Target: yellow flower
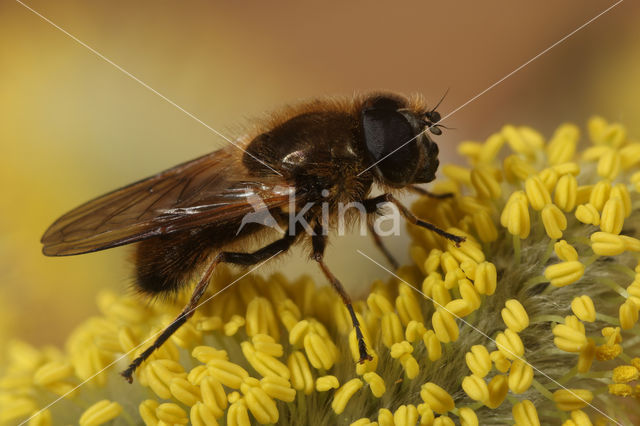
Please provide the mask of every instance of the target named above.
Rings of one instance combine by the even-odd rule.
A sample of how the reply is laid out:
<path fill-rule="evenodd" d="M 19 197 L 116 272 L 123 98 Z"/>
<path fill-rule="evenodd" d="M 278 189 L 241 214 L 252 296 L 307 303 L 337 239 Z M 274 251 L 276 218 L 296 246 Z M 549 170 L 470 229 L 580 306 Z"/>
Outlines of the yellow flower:
<path fill-rule="evenodd" d="M 359 365 L 357 341 L 348 312 L 330 287 L 317 287 L 306 277 L 291 282 L 279 273 L 269 278 L 248 275 L 197 310 L 194 316 L 139 368 L 132 386 L 117 375 L 179 311 L 185 301 L 161 302 L 148 306 L 131 297 L 102 294 L 97 302 L 102 314 L 81 324 L 68 339 L 65 352 L 51 348 L 37 349 L 21 342 L 9 342 L 6 367 L 0 381 L 0 424 L 14 424 L 28 419 L 31 425 L 68 424 L 143 424 L 246 425 L 251 423 L 388 425 L 511 424 L 587 424 L 606 421 L 628 424 L 640 414 L 639 389 L 640 353 L 637 322 L 640 305 L 640 229 L 635 227 L 640 221 L 640 143 L 630 140 L 623 126 L 594 117 L 587 125 L 592 146 L 579 151 L 580 130 L 573 124 L 562 124 L 548 141 L 532 128 L 507 126 L 483 142 L 463 142 L 459 152 L 468 158 L 470 167 L 444 166 L 442 170 L 447 179 L 434 187 L 455 193 L 448 199 L 420 198 L 412 207 L 418 216 L 468 239 L 459 247 L 426 230 L 409 225 L 411 264 L 395 270 L 386 282 L 377 281 L 355 307 L 372 360 Z M 236 279 L 227 269 L 221 267 L 209 290 L 211 295 Z"/>

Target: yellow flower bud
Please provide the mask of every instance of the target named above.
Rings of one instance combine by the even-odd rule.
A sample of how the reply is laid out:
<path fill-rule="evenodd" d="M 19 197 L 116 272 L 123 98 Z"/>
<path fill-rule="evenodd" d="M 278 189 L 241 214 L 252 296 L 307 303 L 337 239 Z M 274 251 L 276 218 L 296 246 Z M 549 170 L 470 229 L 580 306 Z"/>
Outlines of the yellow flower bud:
<path fill-rule="evenodd" d="M 636 165 L 640 160 L 640 143 L 630 143 L 622 147 L 619 151 L 621 159 L 621 165 L 624 170 L 627 170 Z"/>
<path fill-rule="evenodd" d="M 614 256 L 623 253 L 625 250 L 625 243 L 622 236 L 605 232 L 595 232 L 590 236 L 592 249 L 596 254 L 604 256 Z"/>
<path fill-rule="evenodd" d="M 175 361 L 167 359 L 161 359 L 149 362 L 145 369 L 147 379 L 152 390 L 160 397 L 164 399 L 167 399 L 171 397 L 169 386 L 174 377 L 180 377 L 187 378 L 182 366 Z"/>
<path fill-rule="evenodd" d="M 474 286 L 479 294 L 492 295 L 495 291 L 497 284 L 497 272 L 494 264 L 490 262 L 481 262 L 477 267 L 475 271 L 475 275 Z"/>
<path fill-rule="evenodd" d="M 635 324 L 638 320 L 638 307 L 632 301 L 628 300 L 621 305 L 620 304 L 619 313 L 620 327 L 625 330 L 631 329 Z"/>
<path fill-rule="evenodd" d="M 476 167 L 471 172 L 470 177 L 471 183 L 475 189 L 479 198 L 492 199 L 496 199 L 500 197 L 501 193 L 501 188 L 499 183 L 488 168 L 484 167 L 480 168 Z"/>
<path fill-rule="evenodd" d="M 524 355 L 524 346 L 520 338 L 517 333 L 510 329 L 506 329 L 505 331 L 498 334 L 495 339 L 496 345 L 498 350 L 504 354 L 507 359 L 514 360 Z"/>
<path fill-rule="evenodd" d="M 508 382 L 509 389 L 516 394 L 522 393 L 529 389 L 533 380 L 533 368 L 527 363 L 520 359 L 515 359 L 512 363 L 509 373 Z"/>
<path fill-rule="evenodd" d="M 260 382 L 260 387 L 272 398 L 286 402 L 290 402 L 294 401 L 297 392 L 292 388 L 290 383 L 287 379 L 277 376 L 269 376 L 261 379 Z"/>
<path fill-rule="evenodd" d="M 401 323 L 399 318 L 397 314 L 391 312 L 383 315 L 381 323 L 382 341 L 386 347 L 390 348 L 394 343 L 400 342 L 404 339 L 404 335 Z"/>
<path fill-rule="evenodd" d="M 180 377 L 176 377 L 172 379 L 170 386 L 170 391 L 173 396 L 179 401 L 184 404 L 191 407 L 192 406 L 199 402 L 201 398 L 200 389 L 198 386 L 192 384 L 185 378 Z"/>
<path fill-rule="evenodd" d="M 598 175 L 604 178 L 609 179 L 615 179 L 618 175 L 620 171 L 621 167 L 621 158 L 619 152 L 615 150 L 608 150 L 599 158 L 597 167 L 597 171 Z"/>
<path fill-rule="evenodd" d="M 509 389 L 508 380 L 504 375 L 495 375 L 490 381 L 488 385 L 489 395 L 489 399 L 484 402 L 489 408 L 494 409 L 500 406 L 506 397 Z"/>
<path fill-rule="evenodd" d="M 372 393 L 376 398 L 380 398 L 385 393 L 386 389 L 385 383 L 383 379 L 379 375 L 374 372 L 367 372 L 362 376 L 365 381 L 369 386 Z"/>
<path fill-rule="evenodd" d="M 228 410 L 226 418 L 228 426 L 250 426 L 251 424 L 248 413 L 246 402 L 243 399 L 232 402 Z"/>
<path fill-rule="evenodd" d="M 536 173 L 536 171 L 531 164 L 523 159 L 519 156 L 514 154 L 506 157 L 503 162 L 503 168 L 505 175 L 506 179 L 511 182 L 514 182 L 518 179 L 523 181 L 532 175 Z"/>
<path fill-rule="evenodd" d="M 556 185 L 559 178 L 559 174 L 552 168 L 548 168 L 541 171 L 538 175 L 540 179 L 549 193 L 551 193 Z"/>
<path fill-rule="evenodd" d="M 434 331 L 429 329 L 423 336 L 423 341 L 428 353 L 429 360 L 433 362 L 439 359 L 442 355 L 442 348 L 441 343 L 438 339 Z"/>
<path fill-rule="evenodd" d="M 535 210 L 542 210 L 545 205 L 551 203 L 551 198 L 549 193 L 547 189 L 542 182 L 538 176 L 534 176 L 529 178 L 525 182 L 525 192 L 531 206 Z"/>
<path fill-rule="evenodd" d="M 494 364 L 497 370 L 505 374 L 510 368 L 511 364 L 509 360 L 501 351 L 497 350 L 490 353 L 490 357 Z"/>
<path fill-rule="evenodd" d="M 580 352 L 576 368 L 581 373 L 585 373 L 589 371 L 596 354 L 596 348 L 595 341 L 591 338 L 587 338 L 587 343 Z"/>
<path fill-rule="evenodd" d="M 538 132 L 526 126 L 521 126 L 517 128 L 511 125 L 504 125 L 501 131 L 502 135 L 506 138 L 507 142 L 514 151 L 523 154 L 530 155 L 543 148 L 544 140 Z"/>
<path fill-rule="evenodd" d="M 593 188 L 589 199 L 589 203 L 594 206 L 596 210 L 601 211 L 609 197 L 611 189 L 611 183 L 607 180 L 602 180 L 597 183 Z"/>
<path fill-rule="evenodd" d="M 577 176 L 580 172 L 580 167 L 577 163 L 573 162 L 567 162 L 559 164 L 553 166 L 553 169 L 560 175 L 570 174 L 574 176 Z"/>
<path fill-rule="evenodd" d="M 562 262 L 548 266 L 544 271 L 544 275 L 551 283 L 554 287 L 563 287 L 579 280 L 584 275 L 584 265 L 578 261 L 570 261 L 566 262 Z"/>
<path fill-rule="evenodd" d="M 438 414 L 443 414 L 453 409 L 455 406 L 454 402 L 450 394 L 439 386 L 431 382 L 427 382 L 422 386 L 420 394 L 422 400 L 426 403 Z"/>
<path fill-rule="evenodd" d="M 267 394 L 264 390 L 257 386 L 250 386 L 242 392 L 245 394 L 245 399 L 247 407 L 255 419 L 262 424 L 276 423 L 279 418 L 279 413 L 275 401 L 270 397 Z"/>
<path fill-rule="evenodd" d="M 307 395 L 312 394 L 314 387 L 314 380 L 306 358 L 302 352 L 298 351 L 294 351 L 288 358 L 287 364 L 291 374 L 291 384 L 294 389 L 302 391 Z"/>
<path fill-rule="evenodd" d="M 158 419 L 166 423 L 171 424 L 188 424 L 188 418 L 186 412 L 178 405 L 174 403 L 163 403 L 158 406 L 156 410 L 156 415 Z"/>
<path fill-rule="evenodd" d="M 331 345 L 335 345 L 328 338 L 324 338 L 314 332 L 311 332 L 306 335 L 304 339 L 304 344 L 305 352 L 310 362 L 314 368 L 328 370 L 332 367 L 335 362 L 335 353 L 332 349 Z"/>
<path fill-rule="evenodd" d="M 563 411 L 571 411 L 580 409 L 590 404 L 593 398 L 593 395 L 591 391 L 584 389 L 561 389 L 553 392 L 553 398 L 558 408 Z"/>
<path fill-rule="evenodd" d="M 582 321 L 591 322 L 595 321 L 596 316 L 595 308 L 592 299 L 587 295 L 583 295 L 574 298 L 571 303 L 571 308 L 573 313 Z"/>
<path fill-rule="evenodd" d="M 464 407 L 459 410 L 459 417 L 461 426 L 478 426 L 479 422 L 477 416 L 473 410 L 469 407 Z"/>
<path fill-rule="evenodd" d="M 619 197 L 612 197 L 607 200 L 603 208 L 600 220 L 600 229 L 605 232 L 616 234 L 620 233 L 624 224 L 625 213 L 622 201 Z"/>
<path fill-rule="evenodd" d="M 341 414 L 345 409 L 347 404 L 351 398 L 363 385 L 363 382 L 359 379 L 355 378 L 345 383 L 343 386 L 342 386 L 335 392 L 331 406 L 333 410 L 336 414 Z"/>
<path fill-rule="evenodd" d="M 432 316 L 432 325 L 437 338 L 440 342 L 447 343 L 458 340 L 459 330 L 455 318 L 448 312 L 439 308 Z"/>
<path fill-rule="evenodd" d="M 482 163 L 489 163 L 493 161 L 504 144 L 506 140 L 502 133 L 495 133 L 488 137 L 484 144 L 482 144 L 482 148 L 480 153 L 478 157 L 478 161 Z"/>
<path fill-rule="evenodd" d="M 61 361 L 51 361 L 38 368 L 35 372 L 33 378 L 34 383 L 40 386 L 46 386 L 65 379 L 73 374 L 73 367 L 70 363 Z"/>
<path fill-rule="evenodd" d="M 577 330 L 564 324 L 559 324 L 553 327 L 552 331 L 555 337 L 554 340 L 555 345 L 560 349 L 567 352 L 580 352 L 587 344 L 587 339 L 584 333 Z"/>
<path fill-rule="evenodd" d="M 501 314 L 503 320 L 508 328 L 517 333 L 525 329 L 529 324 L 529 318 L 526 311 L 520 302 L 515 299 L 510 299 L 505 304 L 505 308 L 502 309 Z"/>
<path fill-rule="evenodd" d="M 443 415 L 434 419 L 433 424 L 433 426 L 455 426 L 455 424 L 453 420 L 449 417 L 445 415 Z"/>
<path fill-rule="evenodd" d="M 210 375 L 226 386 L 235 389 L 239 389 L 243 380 L 249 376 L 248 372 L 238 365 L 222 359 L 213 359 L 207 363 L 207 365 Z"/>
<path fill-rule="evenodd" d="M 578 254 L 574 247 L 572 246 L 564 240 L 560 240 L 554 244 L 554 250 L 556 254 L 561 260 L 566 261 L 578 261 Z"/>
<path fill-rule="evenodd" d="M 573 124 L 565 123 L 557 128 L 549 142 L 546 148 L 547 157 L 550 164 L 554 165 L 566 162 L 571 160 L 575 154 L 577 144 L 580 134 L 579 128 Z"/>
<path fill-rule="evenodd" d="M 457 146 L 457 150 L 458 154 L 469 157 L 470 160 L 477 160 L 478 156 L 479 156 L 483 146 L 481 143 L 470 141 L 462 141 Z"/>
<path fill-rule="evenodd" d="M 227 407 L 227 396 L 221 383 L 213 377 L 209 376 L 202 379 L 200 386 L 200 390 L 203 402 L 217 419 L 224 415 L 224 411 Z"/>
<path fill-rule="evenodd" d="M 525 400 L 514 405 L 512 409 L 513 418 L 517 426 L 540 426 L 540 423 L 536 409 L 532 402 L 528 400 Z"/>
<path fill-rule="evenodd" d="M 207 406 L 201 402 L 197 402 L 196 404 L 191 407 L 189 418 L 192 425 L 197 426 L 218 426 L 217 418 L 220 416 L 215 416 L 212 409 Z"/>
<path fill-rule="evenodd" d="M 486 210 L 482 209 L 483 210 L 478 210 L 472 214 L 472 218 L 474 227 L 478 236 L 481 241 L 486 243 L 496 241 L 498 237 L 498 232 L 495 225 L 493 220 L 490 215 Z"/>
<path fill-rule="evenodd" d="M 513 202 L 506 205 L 503 213 L 505 216 L 506 225 L 507 229 L 510 234 L 519 236 L 522 239 L 527 238 L 530 232 L 530 218 L 528 208 L 528 201 L 526 197 L 524 198 L 518 198 Z"/>
<path fill-rule="evenodd" d="M 484 380 L 480 377 L 473 375 L 464 377 L 461 384 L 462 388 L 469 397 L 473 400 L 483 402 L 489 400 L 489 391 L 487 385 Z"/>
<path fill-rule="evenodd" d="M 339 381 L 335 376 L 331 375 L 319 377 L 316 380 L 316 390 L 319 392 L 325 392 L 331 389 L 335 389 L 339 387 Z"/>
<path fill-rule="evenodd" d="M 367 299 L 367 304 L 370 310 L 375 317 L 380 317 L 387 313 L 394 312 L 394 308 L 387 298 L 382 295 L 375 292 L 372 292 Z"/>
<path fill-rule="evenodd" d="M 564 214 L 556 205 L 549 203 L 542 209 L 541 215 L 544 227 L 547 234 L 551 239 L 558 239 L 562 237 L 563 232 L 567 226 L 567 220 Z"/>
<path fill-rule="evenodd" d="M 574 423 L 577 426 L 592 426 L 592 423 L 589 418 L 587 414 L 580 410 L 575 410 L 571 411 L 571 419 Z"/>
<path fill-rule="evenodd" d="M 413 426 L 417 423 L 419 415 L 417 408 L 413 405 L 402 405 L 395 411 L 393 419 L 395 426 Z"/>
<path fill-rule="evenodd" d="M 451 164 L 446 165 L 442 166 L 441 170 L 444 176 L 450 179 L 459 183 L 466 184 L 471 183 L 471 172 L 469 169 L 459 166 Z"/>
<path fill-rule="evenodd" d="M 481 300 L 479 295 L 473 285 L 468 279 L 465 278 L 458 281 L 458 289 L 463 299 L 468 302 L 472 309 L 475 310 L 479 308 L 481 304 Z"/>
<path fill-rule="evenodd" d="M 491 369 L 491 361 L 489 353 L 485 346 L 481 345 L 475 345 L 471 347 L 471 351 L 466 353 L 465 357 L 466 363 L 471 372 L 475 375 L 479 377 L 484 377 L 488 374 Z"/>
<path fill-rule="evenodd" d="M 554 203 L 561 209 L 566 212 L 569 212 L 573 210 L 576 204 L 578 192 L 578 184 L 576 178 L 570 174 L 565 174 L 560 177 L 556 183 L 554 197 Z"/>
<path fill-rule="evenodd" d="M 624 217 L 626 218 L 630 216 L 632 207 L 630 195 L 626 185 L 621 183 L 617 183 L 611 190 L 610 195 L 610 199 L 618 197 L 622 202 L 623 207 L 624 211 Z"/>
<path fill-rule="evenodd" d="M 581 223 L 597 226 L 600 224 L 600 215 L 597 209 L 590 203 L 582 204 L 578 206 L 575 212 L 575 216 Z"/>
<path fill-rule="evenodd" d="M 456 299 L 451 301 L 445 305 L 444 310 L 449 312 L 456 317 L 463 318 L 468 315 L 474 311 L 474 309 L 468 301 L 463 299 Z"/>
<path fill-rule="evenodd" d="M 138 411 L 143 422 L 147 425 L 156 425 L 159 421 L 156 415 L 156 410 L 160 404 L 155 400 L 149 399 L 140 403 L 138 407 Z"/>
<path fill-rule="evenodd" d="M 102 400 L 96 403 L 95 403 L 85 410 L 80 417 L 79 422 L 80 426 L 100 425 L 109 421 L 119 416 L 122 411 L 122 407 L 119 403 L 106 400 Z"/>

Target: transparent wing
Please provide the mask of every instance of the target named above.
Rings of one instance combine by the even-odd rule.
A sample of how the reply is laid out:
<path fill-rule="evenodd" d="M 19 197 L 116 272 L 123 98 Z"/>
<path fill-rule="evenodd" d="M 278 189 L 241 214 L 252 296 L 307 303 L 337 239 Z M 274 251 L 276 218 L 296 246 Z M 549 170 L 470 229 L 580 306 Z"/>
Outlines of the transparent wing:
<path fill-rule="evenodd" d="M 271 208 L 286 205 L 296 189 L 285 182 L 281 176 L 251 177 L 245 167 L 240 163 L 237 153 L 225 148 L 180 165 L 92 200 L 63 215 L 50 226 L 41 239 L 44 254 L 51 256 L 72 255 L 96 251 L 131 243 L 155 236 L 202 226 L 214 222 L 237 221 L 243 216 L 260 208 Z"/>

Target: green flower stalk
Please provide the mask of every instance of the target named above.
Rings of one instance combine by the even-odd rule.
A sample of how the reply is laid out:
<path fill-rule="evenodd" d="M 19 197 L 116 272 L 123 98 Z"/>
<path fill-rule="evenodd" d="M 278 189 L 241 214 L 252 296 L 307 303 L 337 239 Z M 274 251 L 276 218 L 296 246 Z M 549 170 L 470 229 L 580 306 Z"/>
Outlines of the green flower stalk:
<path fill-rule="evenodd" d="M 468 238 L 459 248 L 430 231 L 410 225 L 412 265 L 400 267 L 386 282 L 374 282 L 366 298 L 354 304 L 373 360 L 360 364 L 355 335 L 348 312 L 330 287 L 317 287 L 307 276 L 292 281 L 277 273 L 267 279 L 252 275 L 237 277 L 224 267 L 214 277 L 208 296 L 216 295 L 138 369 L 133 386 L 117 375 L 179 312 L 184 300 L 143 305 L 133 297 L 104 293 L 97 298 L 102 315 L 83 322 L 70 336 L 64 351 L 51 348 L 37 349 L 20 342 L 9 343 L 7 366 L 0 380 L 0 424 L 60 424 L 233 425 L 266 424 L 439 425 L 515 424 L 520 425 L 558 424 L 583 426 L 611 422 L 636 425 L 640 417 L 639 352 L 640 332 L 636 324 L 640 307 L 640 143 L 629 139 L 623 126 L 595 117 L 588 122 L 590 146 L 578 153 L 579 128 L 563 123 L 547 142 L 533 128 L 506 126 L 483 143 L 465 142 L 458 147 L 471 167 L 447 165 L 441 169 L 447 179 L 436 184 L 435 192 L 452 192 L 448 199 L 420 198 L 413 206 L 414 213 L 448 231 Z"/>

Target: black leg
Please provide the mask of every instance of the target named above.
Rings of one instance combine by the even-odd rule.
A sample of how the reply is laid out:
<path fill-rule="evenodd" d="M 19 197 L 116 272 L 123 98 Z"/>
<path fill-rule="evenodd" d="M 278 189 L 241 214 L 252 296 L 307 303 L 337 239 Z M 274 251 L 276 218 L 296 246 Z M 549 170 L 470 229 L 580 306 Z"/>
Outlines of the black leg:
<path fill-rule="evenodd" d="M 355 329 L 360 357 L 359 363 L 374 359 L 367 353 L 366 344 L 363 337 L 359 322 L 352 305 L 351 299 L 340 282 L 328 268 L 323 259 L 323 255 L 326 244 L 327 237 L 322 234 L 322 227 L 316 226 L 312 237 L 313 255 L 314 260 L 317 261 L 323 272 L 341 298 L 347 309 L 351 317 L 353 325 Z"/>
<path fill-rule="evenodd" d="M 382 203 L 389 202 L 397 206 L 400 212 L 406 220 L 413 224 L 430 230 L 454 242 L 456 246 L 465 241 L 465 237 L 458 236 L 447 232 L 430 223 L 416 217 L 413 213 L 391 194 L 385 194 L 366 200 L 363 203 L 367 212 L 374 213 L 377 209 L 377 205 Z"/>
<path fill-rule="evenodd" d="M 368 222 L 368 229 L 372 236 L 374 243 L 377 247 L 383 254 L 394 269 L 398 268 L 399 264 L 384 245 L 380 237 L 375 230 L 372 222 Z M 383 204 L 388 202 L 386 198 L 386 194 L 369 199 L 362 201 L 366 212 L 369 214 L 379 213 L 382 214 L 379 210 L 379 205 Z"/>
<path fill-rule="evenodd" d="M 287 234 L 282 238 L 252 253 L 226 252 L 220 252 L 211 260 L 196 286 L 188 303 L 174 321 L 166 327 L 163 331 L 149 347 L 129 365 L 129 367 L 120 374 L 131 384 L 133 380 L 133 374 L 139 365 L 143 362 L 157 349 L 178 329 L 192 316 L 198 306 L 199 301 L 205 292 L 207 288 L 214 270 L 218 263 L 223 262 L 246 266 L 254 265 L 269 258 L 287 250 L 295 240 L 295 235 L 290 234 L 287 230 Z"/>
<path fill-rule="evenodd" d="M 189 301 L 183 310 L 173 322 L 168 325 L 149 347 L 130 364 L 128 368 L 120 373 L 129 383 L 133 383 L 133 374 L 139 365 L 143 362 L 157 349 L 179 328 L 192 316 L 198 305 L 200 299 L 208 286 L 212 274 L 216 266 L 220 261 L 220 256 L 218 255 L 210 262 L 195 288 Z"/>
<path fill-rule="evenodd" d="M 382 240 L 375 230 L 372 223 L 368 223 L 368 227 L 373 239 L 376 246 L 383 254 L 394 269 L 394 270 L 398 269 L 399 265 L 398 263 L 388 249 L 387 249 Z"/>
<path fill-rule="evenodd" d="M 407 188 L 411 191 L 420 195 L 422 195 L 437 199 L 445 199 L 450 198 L 454 196 L 454 193 L 448 192 L 450 193 L 436 194 L 432 193 L 429 191 L 414 185 L 411 185 Z"/>

